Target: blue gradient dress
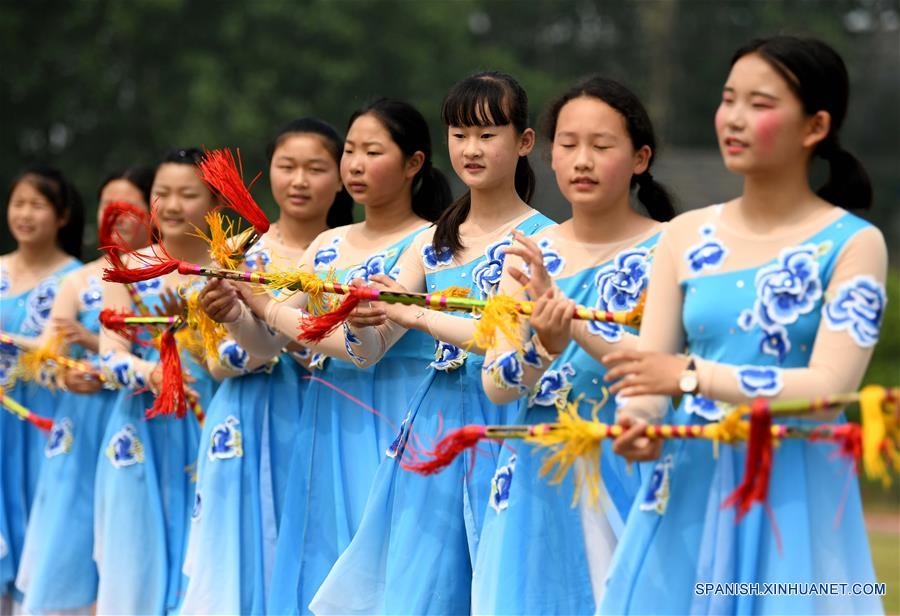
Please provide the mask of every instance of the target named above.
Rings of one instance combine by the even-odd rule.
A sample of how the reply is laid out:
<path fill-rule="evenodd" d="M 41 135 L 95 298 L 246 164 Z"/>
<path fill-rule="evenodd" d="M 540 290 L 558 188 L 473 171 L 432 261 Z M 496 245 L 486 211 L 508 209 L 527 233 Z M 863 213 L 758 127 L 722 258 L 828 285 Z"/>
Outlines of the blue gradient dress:
<path fill-rule="evenodd" d="M 599 502 L 592 505 L 583 489 L 577 506 L 572 506 L 577 484 L 573 474 L 585 470 L 575 467 L 559 485 L 550 485 L 550 477 L 539 476 L 546 451 L 519 441 L 508 441 L 502 449 L 494 477 L 480 488 L 490 496 L 473 575 L 472 612 L 482 614 L 594 614 L 597 610 L 609 562 L 642 481 L 637 464 L 629 473 L 624 459 L 614 454 L 608 445 L 601 448 Z M 594 416 L 601 422 L 614 423 L 616 404 L 603 385 L 604 368 L 573 340 L 519 403 L 515 424 L 531 424 L 556 421 L 558 410 L 577 401 L 579 414 L 588 420 Z M 658 234 L 620 252 L 609 261 L 554 281 L 566 296 L 580 304 L 606 311 L 632 310 L 648 283 L 653 251 Z M 525 389 L 522 382 L 523 362 L 540 367 L 541 358 L 535 353 L 510 351 L 499 355 L 485 368 L 501 388 Z M 627 331 L 622 325 L 590 322 L 586 331 L 613 344 Z M 554 277 L 566 267 L 548 237 L 540 242 L 548 273 Z"/>
<path fill-rule="evenodd" d="M 46 434 L 3 409 L 0 413 L 0 495 L 2 501 L 0 508 L 0 595 L 11 593 L 16 600 L 21 600 L 21 594 L 13 588 L 24 544 L 26 526 L 44 457 Z M 30 337 L 38 337 L 46 325 L 60 282 L 65 275 L 81 266 L 79 261 L 72 258 L 33 288 L 15 295 L 10 295 L 11 279 L 5 263 L 0 263 L 0 331 Z M 10 396 L 37 414 L 46 417 L 54 417 L 59 396 L 36 382 L 20 382 L 7 392 Z M 0 349 L 0 387 L 7 383 L 17 355 L 13 349 Z"/>
<path fill-rule="evenodd" d="M 382 459 L 359 531 L 332 570 L 310 607 L 315 613 L 457 614 L 469 613 L 472 572 L 479 534 L 489 495 L 487 488 L 496 466 L 500 448 L 493 444 L 483 444 L 473 466 L 470 456 L 462 456 L 436 476 L 421 476 L 401 468 L 400 460 L 408 460 L 412 449 L 427 449 L 441 436 L 466 424 L 506 423 L 515 411 L 515 402 L 498 407 L 488 400 L 481 385 L 482 356 L 438 341 L 434 360 L 405 408 L 409 410 L 391 445 L 382 454 Z M 422 249 L 428 291 L 463 285 L 472 289 L 474 298 L 483 298 L 494 291 L 501 278 L 504 247 L 513 243 L 509 234 L 488 245 L 483 255 L 463 265 L 454 265 L 449 250 L 436 254 L 429 243 Z M 528 237 L 554 222 L 542 214 L 535 213 L 515 227 Z"/>
<path fill-rule="evenodd" d="M 377 365 L 362 370 L 350 362 L 330 358 L 323 369 L 315 374 L 303 397 L 300 433 L 296 441 L 279 535 L 268 612 L 275 614 L 308 613 L 307 606 L 337 558 L 350 543 L 359 526 L 374 477 L 383 453 L 390 445 L 405 413 L 403 402 L 411 398 L 432 353 L 433 345 L 431 338 L 419 332 L 407 332 Z M 399 274 L 397 261 L 421 229 L 360 263 L 335 271 L 342 282 L 383 273 L 396 278 Z M 325 275 L 340 262 L 342 237 L 334 237 L 334 242 L 317 250 L 314 261 L 317 273 Z M 349 355 L 353 356 L 352 339 L 347 342 Z"/>
<path fill-rule="evenodd" d="M 835 445 L 786 439 L 774 451 L 767 506 L 757 505 L 737 524 L 734 509 L 722 504 L 743 479 L 746 446 L 721 446 L 715 458 L 712 443 L 698 440 L 675 440 L 668 442 L 628 521 L 613 562 L 601 608 L 601 613 L 630 614 L 870 614 L 883 612 L 878 597 L 861 595 L 697 593 L 695 583 L 758 583 L 765 583 L 874 582 L 856 475 L 836 456 Z M 701 358 L 734 366 L 741 390 L 747 397 L 776 395 L 782 387 L 782 370 L 807 367 L 823 317 L 830 329 L 856 325 L 850 332 L 861 346 L 875 344 L 878 324 L 867 320 L 881 311 L 862 310 L 832 318 L 855 300 L 879 296 L 883 308 L 884 292 L 857 276 L 834 298 L 824 295 L 845 245 L 858 232 L 872 225 L 845 212 L 839 218 L 758 266 L 730 271 L 718 271 L 732 248 L 719 238 L 714 225 L 700 226 L 701 243 L 677 257 L 686 259 L 695 275 L 681 283 L 684 297 L 682 321 L 689 352 Z M 701 396 L 685 396 L 674 415 L 674 424 L 701 425 L 720 419 L 725 411 L 716 403 Z M 792 420 L 803 425 L 816 425 L 809 420 Z M 780 533 L 781 547 L 772 522 Z"/>
<path fill-rule="evenodd" d="M 114 355 L 101 357 L 104 369 L 122 388 L 116 397 L 101 445 L 96 474 L 94 534 L 94 555 L 99 575 L 97 613 L 164 614 L 176 610 L 181 602 L 184 585 L 182 569 L 190 517 L 195 500 L 194 480 L 200 431 L 197 417 L 189 410 L 184 419 L 168 415 L 145 420 L 145 410 L 153 405 L 152 393 L 134 393 L 145 385 L 130 356 Z M 215 380 L 186 351 L 181 350 L 182 366 L 197 380 L 189 385 L 199 394 L 201 406 L 206 408 L 216 388 Z M 135 286 L 150 310 L 160 304 L 161 280 L 155 279 Z M 152 348 L 145 351 L 145 360 L 158 360 L 158 352 Z M 198 290 L 202 281 L 194 280 Z"/>

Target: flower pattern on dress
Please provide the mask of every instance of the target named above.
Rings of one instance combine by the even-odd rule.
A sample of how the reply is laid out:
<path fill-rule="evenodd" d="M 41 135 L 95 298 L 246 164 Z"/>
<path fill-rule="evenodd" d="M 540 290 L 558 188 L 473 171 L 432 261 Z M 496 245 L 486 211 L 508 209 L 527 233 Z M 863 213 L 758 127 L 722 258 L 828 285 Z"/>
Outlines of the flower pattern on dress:
<path fill-rule="evenodd" d="M 144 462 L 144 450 L 143 445 L 138 437 L 135 427 L 131 424 L 125 424 L 122 429 L 113 435 L 105 451 L 106 455 L 114 467 L 121 468 Z"/>
<path fill-rule="evenodd" d="M 825 305 L 824 314 L 827 327 L 833 331 L 846 331 L 859 346 L 866 348 L 874 346 L 878 342 L 886 301 L 885 287 L 870 275 L 859 275 L 843 283 L 838 289 L 836 295 Z"/>
<path fill-rule="evenodd" d="M 72 421 L 67 417 L 63 417 L 54 422 L 53 426 L 48 436 L 44 451 L 46 457 L 51 458 L 63 454 L 67 454 L 71 451 L 74 441 Z"/>
<path fill-rule="evenodd" d="M 8 386 L 13 382 L 15 368 L 17 364 L 19 351 L 15 345 L 11 344 L 0 343 L 0 386 Z"/>
<path fill-rule="evenodd" d="M 5 267 L 0 267 L 0 298 L 11 288 L 11 284 L 8 273 Z"/>
<path fill-rule="evenodd" d="M 143 297 L 159 296 L 162 292 L 162 278 L 155 278 L 144 281 L 140 281 L 133 283 L 133 288 Z"/>
<path fill-rule="evenodd" d="M 781 369 L 775 367 L 746 365 L 738 367 L 735 370 L 739 387 L 742 393 L 748 397 L 767 396 L 774 396 L 778 394 L 783 387 L 782 373 Z"/>
<path fill-rule="evenodd" d="M 399 277 L 400 269 L 397 265 L 389 271 L 386 270 L 386 262 L 389 256 L 388 252 L 381 252 L 368 257 L 365 262 L 347 271 L 344 278 L 346 283 L 358 278 L 368 282 L 370 277 L 376 275 L 386 275 L 395 280 Z"/>
<path fill-rule="evenodd" d="M 467 351 L 458 347 L 442 341 L 435 340 L 435 349 L 434 360 L 428 366 L 440 371 L 449 372 L 457 369 L 464 364 L 468 355 Z"/>
<path fill-rule="evenodd" d="M 443 248 L 440 252 L 435 252 L 432 243 L 427 243 L 422 248 L 422 255 L 423 263 L 427 269 L 433 270 L 452 264 L 453 256 L 449 248 Z"/>
<path fill-rule="evenodd" d="M 738 319 L 738 325 L 745 331 L 750 331 L 757 325 L 764 333 L 759 347 L 763 353 L 774 356 L 781 363 L 792 348 L 786 326 L 793 324 L 803 315 L 811 313 L 822 296 L 822 286 L 819 276 L 819 266 L 817 258 L 823 252 L 822 248 L 813 244 L 806 244 L 798 247 L 790 247 L 782 250 L 776 262 L 759 269 L 755 277 L 756 299 L 752 309 L 742 311 Z"/>
<path fill-rule="evenodd" d="M 715 228 L 712 224 L 704 224 L 699 229 L 701 239 L 699 243 L 689 247 L 685 254 L 685 258 L 693 273 L 699 273 L 705 270 L 713 271 L 721 266 L 728 254 L 728 250 L 722 242 L 714 236 Z"/>
<path fill-rule="evenodd" d="M 565 269 L 565 260 L 553 247 L 550 239 L 546 238 L 539 241 L 538 245 L 541 251 L 543 258 L 543 264 L 548 273 L 552 277 L 557 277 Z M 523 268 L 526 274 L 531 275 L 529 264 L 524 263 Z"/>
<path fill-rule="evenodd" d="M 493 293 L 501 278 L 503 264 L 505 259 L 504 248 L 512 244 L 512 235 L 508 236 L 488 246 L 485 251 L 485 257 L 473 268 L 472 278 L 482 300 Z"/>
<path fill-rule="evenodd" d="M 218 347 L 218 352 L 220 364 L 224 367 L 240 371 L 245 371 L 249 359 L 249 355 L 235 340 L 227 339 L 221 342 Z"/>
<path fill-rule="evenodd" d="M 595 276 L 595 283 L 598 293 L 598 298 L 595 304 L 596 309 L 604 311 L 626 311 L 635 308 L 648 284 L 652 259 L 652 250 L 645 247 L 633 247 L 618 253 L 611 263 L 598 271 Z M 590 321 L 587 324 L 587 331 L 592 334 L 599 335 L 608 342 L 616 342 L 621 339 L 625 328 L 621 324 Z"/>
<path fill-rule="evenodd" d="M 238 428 L 240 424 L 239 420 L 232 415 L 228 415 L 223 423 L 218 424 L 212 428 L 208 453 L 208 459 L 212 461 L 230 459 L 243 456 L 242 441 L 242 434 Z"/>
<path fill-rule="evenodd" d="M 318 270 L 324 268 L 329 267 L 339 256 L 338 246 L 341 240 L 341 237 L 334 237 L 328 246 L 319 248 L 315 254 L 314 259 L 314 268 Z"/>
<path fill-rule="evenodd" d="M 515 350 L 511 350 L 500 354 L 491 361 L 487 363 L 483 364 L 482 371 L 490 375 L 495 385 L 501 389 L 514 389 L 524 392 L 525 388 L 523 384 L 524 368 L 521 355 Z"/>
<path fill-rule="evenodd" d="M 346 322 L 342 323 L 345 336 L 345 350 L 355 363 L 361 365 L 365 363 L 365 359 L 361 357 L 353 350 L 353 346 L 360 346 L 362 342 L 351 329 L 348 323 Z"/>
<path fill-rule="evenodd" d="M 408 436 L 407 427 L 411 420 L 412 411 L 410 409 L 400 425 L 397 435 L 384 454 L 390 458 L 397 458 L 398 454 L 402 455 Z"/>
<path fill-rule="evenodd" d="M 52 276 L 38 284 L 36 288 L 29 293 L 26 300 L 26 312 L 21 331 L 24 336 L 36 336 L 41 334 L 49 316 L 58 288 L 58 279 Z"/>
<path fill-rule="evenodd" d="M 102 288 L 99 281 L 96 276 L 90 276 L 87 282 L 88 286 L 80 294 L 80 300 L 83 310 L 93 310 L 101 308 L 103 299 L 102 292 Z"/>
<path fill-rule="evenodd" d="M 693 395 L 689 394 L 684 396 L 684 409 L 686 413 L 696 415 L 708 421 L 719 421 L 725 416 L 726 410 L 724 406 L 715 401 L 698 394 Z"/>
<path fill-rule="evenodd" d="M 191 517 L 192 520 L 197 520 L 200 518 L 202 511 L 202 498 L 199 490 L 195 492 L 194 503 L 192 508 Z"/>
<path fill-rule="evenodd" d="M 271 263 L 272 261 L 271 252 L 267 249 L 261 247 L 258 243 L 255 248 L 255 249 L 245 255 L 244 260 L 245 267 L 253 271 L 266 271 Z"/>
<path fill-rule="evenodd" d="M 491 487 L 489 501 L 490 506 L 494 509 L 497 514 L 508 508 L 508 502 L 510 494 L 510 490 L 516 463 L 516 455 L 511 455 L 507 463 L 497 468 L 491 482 Z"/>
<path fill-rule="evenodd" d="M 528 399 L 528 406 L 551 406 L 561 410 L 565 407 L 569 393 L 573 387 L 568 379 L 576 374 L 574 367 L 569 362 L 565 362 L 558 370 L 548 370 L 534 387 Z"/>
<path fill-rule="evenodd" d="M 136 389 L 144 388 L 146 384 L 140 373 L 135 370 L 131 356 L 115 357 L 112 352 L 104 354 L 101 358 L 101 368 L 107 379 L 121 387 Z"/>
<path fill-rule="evenodd" d="M 650 511 L 655 512 L 659 515 L 663 515 L 666 510 L 670 494 L 669 476 L 670 470 L 673 466 L 672 455 L 667 455 L 663 460 L 657 463 L 654 469 L 646 492 L 641 502 L 639 507 L 641 511 Z"/>

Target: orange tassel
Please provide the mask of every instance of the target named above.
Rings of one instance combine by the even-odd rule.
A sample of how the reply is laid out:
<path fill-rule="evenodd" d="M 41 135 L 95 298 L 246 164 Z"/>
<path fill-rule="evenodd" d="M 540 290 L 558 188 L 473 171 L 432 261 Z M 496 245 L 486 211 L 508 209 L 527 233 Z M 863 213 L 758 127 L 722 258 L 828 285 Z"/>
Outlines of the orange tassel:
<path fill-rule="evenodd" d="M 482 425 L 468 425 L 449 433 L 438 442 L 432 451 L 426 452 L 430 459 L 409 463 L 401 462 L 401 468 L 423 475 L 431 475 L 439 472 L 448 466 L 464 451 L 470 450 L 474 457 L 474 448 L 486 435 L 486 428 Z"/>
<path fill-rule="evenodd" d="M 739 522 L 755 502 L 766 503 L 772 463 L 773 451 L 771 427 L 772 421 L 768 400 L 758 397 L 751 404 L 750 430 L 745 463 L 745 474 L 742 482 L 724 502 L 723 507 L 735 506 L 737 510 L 736 519 Z"/>
<path fill-rule="evenodd" d="M 201 177 L 210 188 L 221 196 L 226 205 L 248 221 L 259 235 L 266 233 L 269 229 L 270 224 L 264 212 L 255 201 L 244 182 L 239 149 L 238 151 L 237 164 L 229 149 L 221 149 L 207 152 L 205 158 L 198 165 L 201 173 Z M 262 174 L 258 174 L 250 183 L 251 187 Z"/>
<path fill-rule="evenodd" d="M 160 362 L 162 366 L 162 381 L 159 394 L 156 398 L 152 407 L 146 410 L 145 417 L 149 419 L 162 415 L 170 415 L 174 413 L 178 418 L 182 418 L 186 415 L 187 407 L 186 395 L 184 389 L 181 361 L 172 328 L 167 328 L 160 337 Z"/>

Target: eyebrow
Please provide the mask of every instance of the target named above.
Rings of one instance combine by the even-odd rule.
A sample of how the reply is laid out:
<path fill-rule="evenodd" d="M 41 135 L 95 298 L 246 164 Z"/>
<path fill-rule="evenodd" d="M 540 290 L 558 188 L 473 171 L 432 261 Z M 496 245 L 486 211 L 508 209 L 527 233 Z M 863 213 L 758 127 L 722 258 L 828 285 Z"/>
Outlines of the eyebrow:
<path fill-rule="evenodd" d="M 275 158 L 275 163 L 282 162 L 296 162 L 298 159 L 292 156 L 283 154 L 279 155 Z M 307 163 L 324 163 L 328 159 L 319 157 L 320 158 L 312 158 L 304 160 Z"/>
<path fill-rule="evenodd" d="M 365 141 L 361 144 L 363 147 L 375 145 L 376 146 L 382 146 L 383 144 L 379 141 L 373 141 Z M 356 145 L 355 142 L 349 139 L 345 139 L 345 145 L 352 145 L 350 146 Z"/>
<path fill-rule="evenodd" d="M 614 139 L 618 138 L 614 134 L 607 131 L 601 131 L 599 132 L 590 133 L 590 137 L 595 138 L 599 138 L 604 137 Z M 573 131 L 562 131 L 557 133 L 557 137 L 576 136 L 576 133 Z"/>
<path fill-rule="evenodd" d="M 757 90 L 750 91 L 750 96 L 758 96 L 766 98 L 775 101 L 780 100 L 779 97 L 772 94 Z M 723 88 L 724 92 L 735 94 L 735 88 L 727 86 Z"/>

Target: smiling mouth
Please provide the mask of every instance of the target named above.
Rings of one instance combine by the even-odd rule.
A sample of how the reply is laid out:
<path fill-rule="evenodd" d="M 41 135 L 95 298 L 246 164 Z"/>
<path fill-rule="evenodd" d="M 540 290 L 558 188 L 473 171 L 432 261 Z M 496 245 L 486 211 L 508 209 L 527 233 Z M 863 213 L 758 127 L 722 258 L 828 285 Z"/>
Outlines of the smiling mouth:
<path fill-rule="evenodd" d="M 367 184 L 363 183 L 356 182 L 352 182 L 347 185 L 349 190 L 356 192 L 364 191 L 367 187 Z"/>

